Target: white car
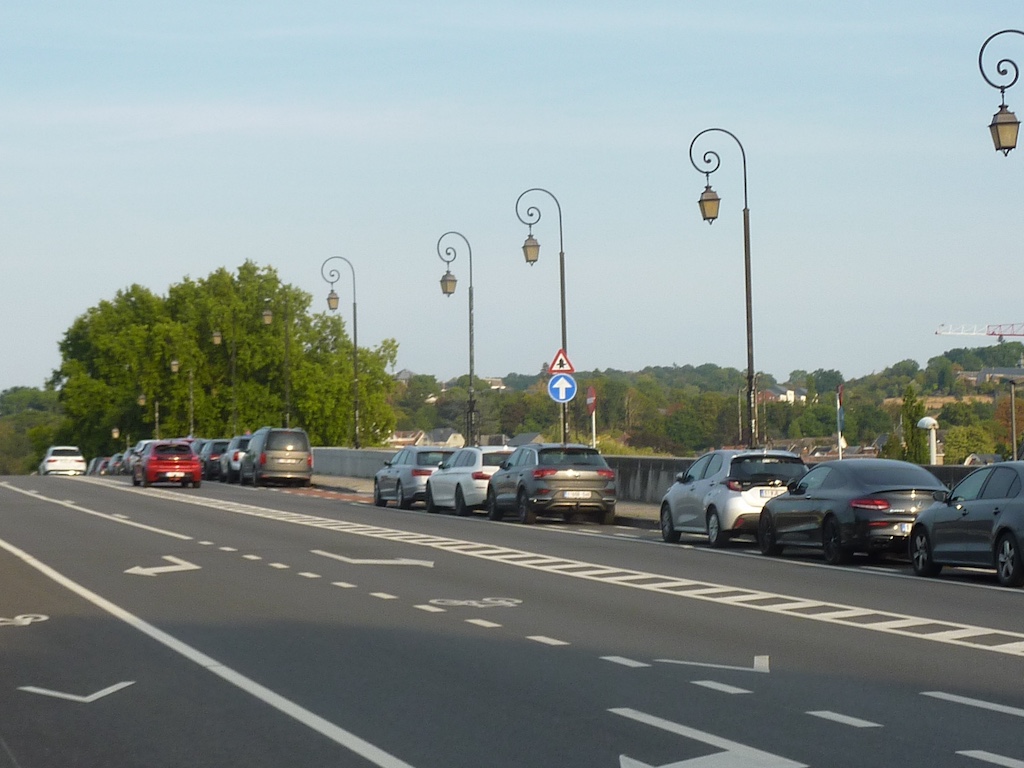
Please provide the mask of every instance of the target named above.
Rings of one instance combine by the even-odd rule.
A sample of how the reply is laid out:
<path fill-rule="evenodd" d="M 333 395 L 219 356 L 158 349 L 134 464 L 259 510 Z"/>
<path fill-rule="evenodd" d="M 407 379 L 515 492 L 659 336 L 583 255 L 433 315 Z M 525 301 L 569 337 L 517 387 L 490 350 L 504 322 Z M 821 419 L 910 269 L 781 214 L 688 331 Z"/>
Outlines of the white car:
<path fill-rule="evenodd" d="M 686 471 L 676 475 L 675 482 L 664 496 L 660 510 L 660 525 L 663 541 L 678 542 L 682 532 L 706 535 L 710 546 L 721 547 L 734 535 L 756 536 L 761 509 L 767 500 L 785 492 L 789 483 L 801 478 L 807 468 L 797 454 L 776 450 L 736 450 L 724 449 L 709 452 L 700 457 Z"/>
<path fill-rule="evenodd" d="M 506 446 L 464 447 L 446 459 L 439 469 L 427 479 L 425 495 L 427 512 L 434 512 L 441 508 L 452 509 L 456 515 L 463 516 L 469 515 L 473 509 L 482 508 L 485 504 L 488 481 L 501 464 L 511 456 L 513 449 Z"/>
<path fill-rule="evenodd" d="M 58 474 L 71 475 L 85 475 L 87 464 L 78 446 L 49 446 L 39 466 L 38 471 L 40 475 Z"/>

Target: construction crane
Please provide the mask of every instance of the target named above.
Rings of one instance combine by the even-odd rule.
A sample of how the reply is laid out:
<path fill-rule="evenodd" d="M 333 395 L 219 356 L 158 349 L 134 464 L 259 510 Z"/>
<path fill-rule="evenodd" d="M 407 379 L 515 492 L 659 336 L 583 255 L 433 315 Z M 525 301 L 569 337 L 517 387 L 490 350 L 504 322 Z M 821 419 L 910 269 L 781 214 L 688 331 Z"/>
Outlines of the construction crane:
<path fill-rule="evenodd" d="M 936 335 L 995 336 L 1001 341 L 1008 336 L 1024 336 L 1024 323 L 1007 323 L 1005 324 L 973 325 L 953 325 L 943 324 L 935 331 Z"/>

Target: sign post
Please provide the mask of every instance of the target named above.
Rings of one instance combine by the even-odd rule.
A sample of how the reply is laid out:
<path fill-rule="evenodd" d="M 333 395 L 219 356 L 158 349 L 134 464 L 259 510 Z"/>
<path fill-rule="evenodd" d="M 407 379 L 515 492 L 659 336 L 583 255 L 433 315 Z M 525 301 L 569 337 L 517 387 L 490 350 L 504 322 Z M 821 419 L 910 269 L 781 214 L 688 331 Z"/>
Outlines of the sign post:
<path fill-rule="evenodd" d="M 596 391 L 594 387 L 590 386 L 587 391 L 586 402 L 589 413 L 591 417 L 592 436 L 591 447 L 596 449 Z"/>
<path fill-rule="evenodd" d="M 577 387 L 575 379 L 571 374 L 575 373 L 575 368 L 565 353 L 563 337 L 563 348 L 559 349 L 549 366 L 548 371 L 551 376 L 548 383 L 548 392 L 552 399 L 561 406 L 562 440 L 563 444 L 568 441 L 568 402 L 574 398 Z"/>

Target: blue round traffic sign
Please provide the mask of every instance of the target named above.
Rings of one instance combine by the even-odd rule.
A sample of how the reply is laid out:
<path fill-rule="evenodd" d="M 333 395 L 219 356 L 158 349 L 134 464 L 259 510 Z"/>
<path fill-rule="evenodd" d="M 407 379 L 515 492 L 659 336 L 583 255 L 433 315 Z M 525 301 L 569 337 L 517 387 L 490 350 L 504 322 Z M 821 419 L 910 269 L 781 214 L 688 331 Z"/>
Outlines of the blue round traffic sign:
<path fill-rule="evenodd" d="M 574 377 L 568 374 L 561 373 L 552 376 L 548 383 L 548 393 L 553 400 L 558 403 L 567 403 L 573 399 L 577 390 L 577 385 Z"/>

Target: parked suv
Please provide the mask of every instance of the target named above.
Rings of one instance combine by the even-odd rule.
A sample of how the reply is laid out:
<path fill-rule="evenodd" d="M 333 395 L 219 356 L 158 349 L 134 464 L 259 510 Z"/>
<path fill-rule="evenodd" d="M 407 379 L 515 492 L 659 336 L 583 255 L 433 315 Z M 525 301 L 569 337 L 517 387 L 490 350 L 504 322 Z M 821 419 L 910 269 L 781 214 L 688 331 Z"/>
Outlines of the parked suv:
<path fill-rule="evenodd" d="M 251 483 L 255 486 L 265 485 L 270 481 L 308 486 L 312 484 L 313 458 L 307 434 L 302 429 L 262 427 L 253 434 L 241 462 L 239 479 L 241 484 Z"/>
<path fill-rule="evenodd" d="M 534 523 L 538 514 L 561 514 L 566 516 L 579 512 L 595 514 L 600 524 L 614 524 L 617 494 L 616 475 L 596 449 L 580 444 L 531 444 L 519 446 L 490 478 L 487 493 L 488 517 L 493 520 L 501 520 L 507 511 L 515 511 L 521 523 Z"/>
<path fill-rule="evenodd" d="M 676 475 L 675 482 L 664 496 L 660 511 L 660 524 L 663 541 L 677 543 L 682 532 L 705 534 L 712 547 L 722 547 L 734 534 L 756 536 L 760 512 L 766 501 L 785 492 L 789 483 L 799 479 L 807 470 L 799 456 L 788 451 L 722 449 L 709 452 L 698 458 L 687 470 Z"/>
<path fill-rule="evenodd" d="M 251 435 L 240 435 L 232 438 L 221 455 L 219 478 L 221 482 L 234 483 L 238 482 L 241 463 L 250 441 Z"/>

